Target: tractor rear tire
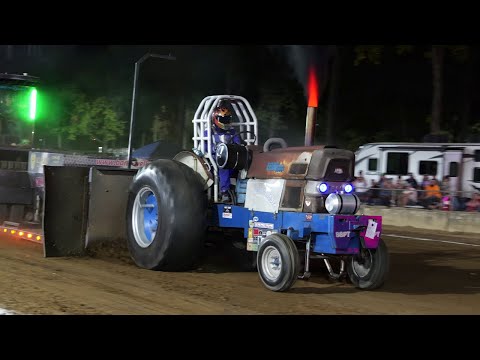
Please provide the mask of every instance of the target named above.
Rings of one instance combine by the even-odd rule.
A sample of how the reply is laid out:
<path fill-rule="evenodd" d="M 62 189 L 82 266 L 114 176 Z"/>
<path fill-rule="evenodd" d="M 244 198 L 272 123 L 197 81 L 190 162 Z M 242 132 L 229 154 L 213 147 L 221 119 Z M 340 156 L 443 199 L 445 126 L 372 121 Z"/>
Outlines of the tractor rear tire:
<path fill-rule="evenodd" d="M 169 159 L 159 159 L 141 168 L 135 176 L 130 187 L 127 206 L 127 243 L 131 257 L 138 266 L 147 269 L 165 271 L 184 271 L 194 269 L 199 264 L 204 246 L 207 224 L 207 197 L 201 177 L 185 164 Z"/>

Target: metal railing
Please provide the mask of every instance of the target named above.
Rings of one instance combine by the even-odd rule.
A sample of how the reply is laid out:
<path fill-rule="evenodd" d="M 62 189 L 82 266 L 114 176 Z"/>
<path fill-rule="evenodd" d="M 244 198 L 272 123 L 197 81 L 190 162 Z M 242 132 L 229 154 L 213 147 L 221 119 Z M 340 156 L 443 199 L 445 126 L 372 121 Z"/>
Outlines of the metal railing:
<path fill-rule="evenodd" d="M 406 188 L 394 188 L 374 187 L 376 188 L 357 187 L 354 192 L 359 197 L 363 204 L 373 206 L 377 205 L 391 207 L 416 208 L 423 209 L 449 211 L 459 211 L 480 212 L 480 193 L 473 191 L 461 191 L 439 190 L 441 191 Z"/>

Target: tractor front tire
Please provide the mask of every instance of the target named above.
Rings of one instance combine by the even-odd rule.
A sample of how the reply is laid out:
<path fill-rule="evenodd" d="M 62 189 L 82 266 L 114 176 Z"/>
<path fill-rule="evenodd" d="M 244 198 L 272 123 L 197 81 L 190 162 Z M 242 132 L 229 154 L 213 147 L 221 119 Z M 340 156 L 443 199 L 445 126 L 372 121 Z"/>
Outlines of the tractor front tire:
<path fill-rule="evenodd" d="M 264 285 L 270 290 L 277 292 L 283 292 L 289 290 L 295 283 L 300 272 L 300 260 L 297 247 L 291 238 L 283 234 L 273 233 L 265 238 L 259 247 L 257 257 L 257 267 L 260 278 Z"/>
<path fill-rule="evenodd" d="M 382 239 L 380 239 L 377 249 L 361 249 L 359 254 L 354 255 L 349 259 L 347 261 L 347 272 L 350 280 L 356 288 L 364 290 L 373 290 L 381 287 L 386 280 L 389 270 L 389 253 L 386 245 Z"/>

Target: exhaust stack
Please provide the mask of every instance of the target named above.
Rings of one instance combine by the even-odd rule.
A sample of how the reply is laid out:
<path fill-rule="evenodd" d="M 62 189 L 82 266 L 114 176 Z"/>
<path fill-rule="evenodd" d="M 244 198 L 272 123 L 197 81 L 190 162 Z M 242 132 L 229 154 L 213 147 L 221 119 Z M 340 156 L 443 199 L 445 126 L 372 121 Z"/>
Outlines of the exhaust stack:
<path fill-rule="evenodd" d="M 317 116 L 318 98 L 318 86 L 314 68 L 311 66 L 309 70 L 308 85 L 308 103 L 306 119 L 305 138 L 305 146 L 313 146 L 314 144 L 316 121 Z"/>
<path fill-rule="evenodd" d="M 316 121 L 317 108 L 309 106 L 308 108 L 307 106 L 306 124 L 305 135 L 305 146 L 313 146 L 314 144 L 315 131 Z"/>

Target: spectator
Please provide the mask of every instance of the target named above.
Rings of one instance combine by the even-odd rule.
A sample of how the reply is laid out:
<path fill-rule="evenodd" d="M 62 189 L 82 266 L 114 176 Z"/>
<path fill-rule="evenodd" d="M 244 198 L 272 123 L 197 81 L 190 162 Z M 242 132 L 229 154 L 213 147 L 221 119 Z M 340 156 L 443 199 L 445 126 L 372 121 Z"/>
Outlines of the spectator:
<path fill-rule="evenodd" d="M 403 188 L 404 190 L 405 188 L 407 183 L 403 180 L 402 179 L 401 175 L 398 175 L 398 176 L 397 180 L 395 184 L 393 184 L 392 195 L 393 203 L 397 206 L 401 206 L 399 205 L 401 198 Z"/>
<path fill-rule="evenodd" d="M 359 176 L 355 178 L 355 180 L 353 184 L 354 186 L 355 192 L 362 202 L 363 201 L 367 201 L 368 199 L 368 185 L 364 177 L 363 176 L 363 171 L 359 171 Z"/>
<path fill-rule="evenodd" d="M 438 208 L 442 198 L 440 187 L 437 181 L 436 180 L 432 180 L 424 187 L 425 193 L 424 201 L 424 206 L 429 209 L 433 209 Z"/>
<path fill-rule="evenodd" d="M 379 192 L 380 204 L 386 206 L 391 206 L 392 194 L 393 184 L 392 179 L 386 178 L 385 175 L 382 175 L 379 185 L 380 190 Z"/>
<path fill-rule="evenodd" d="M 366 200 L 368 205 L 375 205 L 376 200 L 378 197 L 378 191 L 379 193 L 378 187 L 378 183 L 373 179 L 371 179 L 371 184 L 367 192 L 367 200 Z"/>
<path fill-rule="evenodd" d="M 462 197 L 460 192 L 458 192 L 458 178 L 454 178 L 448 175 L 444 176 L 441 187 L 442 194 L 444 195 L 445 200 L 449 202 L 449 209 L 456 211 L 461 211 L 465 210 L 465 204 L 467 200 L 463 197 Z"/>
<path fill-rule="evenodd" d="M 404 190 L 400 195 L 399 202 L 399 206 L 405 207 L 406 206 L 412 206 L 417 205 L 418 197 L 416 188 L 412 185 L 408 184 L 406 188 Z"/>
<path fill-rule="evenodd" d="M 474 193 L 471 200 L 466 203 L 466 211 L 471 212 L 480 211 L 480 193 Z"/>
<path fill-rule="evenodd" d="M 445 175 L 442 180 L 440 187 L 442 194 L 443 196 L 443 194 L 447 195 L 450 191 L 450 177 L 449 175 Z"/>
<path fill-rule="evenodd" d="M 429 177 L 428 175 L 423 175 L 423 177 L 421 183 L 419 184 L 419 188 L 420 190 L 418 194 L 418 196 L 419 200 L 423 203 L 426 196 L 425 190 L 427 186 L 428 186 L 430 182 Z"/>
<path fill-rule="evenodd" d="M 440 187 L 442 197 L 441 200 L 441 205 L 442 203 L 441 209 L 446 211 L 450 210 L 451 199 L 450 186 L 450 179 L 449 175 L 445 175 L 442 180 Z"/>
<path fill-rule="evenodd" d="M 412 173 L 408 173 L 408 177 L 409 176 L 406 180 L 407 183 L 411 186 L 416 189 L 418 189 L 418 183 L 415 178 L 414 178 Z"/>
<path fill-rule="evenodd" d="M 420 186 L 423 189 L 425 189 L 426 186 L 429 185 L 430 181 L 429 176 L 425 174 L 424 176 L 423 174 L 423 178 L 421 183 Z"/>

